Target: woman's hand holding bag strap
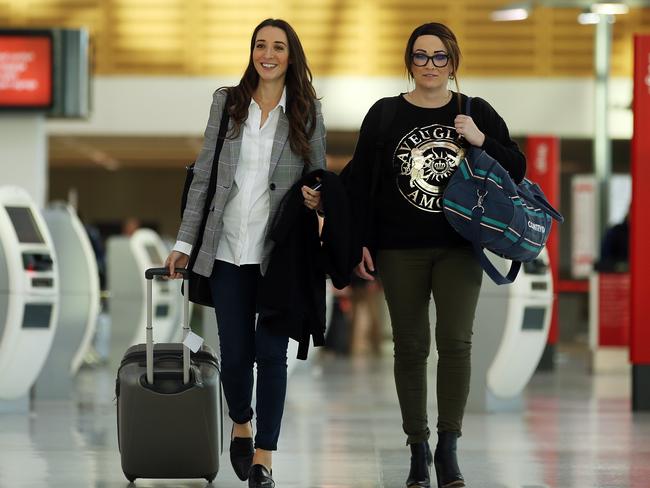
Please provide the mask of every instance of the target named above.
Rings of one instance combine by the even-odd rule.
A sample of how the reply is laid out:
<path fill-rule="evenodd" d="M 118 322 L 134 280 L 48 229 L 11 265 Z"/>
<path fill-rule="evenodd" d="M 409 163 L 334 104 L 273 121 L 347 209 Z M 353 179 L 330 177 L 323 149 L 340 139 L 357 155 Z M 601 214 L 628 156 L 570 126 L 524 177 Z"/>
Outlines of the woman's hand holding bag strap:
<path fill-rule="evenodd" d="M 553 220 L 563 223 L 563 216 L 549 204 L 539 186 L 526 178 L 517 185 L 500 163 L 484 151 L 471 146 L 465 158 L 460 163 L 444 191 L 443 200 L 444 214 L 451 226 L 462 236 L 470 242 L 484 270 L 496 284 L 508 284 L 514 281 L 521 267 L 521 263 L 534 260 L 542 250 L 549 236 Z M 500 256 L 512 260 L 511 268 L 505 275 L 501 274 L 485 255 L 484 248 Z M 471 96 L 467 98 L 466 113 L 470 115 Z"/>

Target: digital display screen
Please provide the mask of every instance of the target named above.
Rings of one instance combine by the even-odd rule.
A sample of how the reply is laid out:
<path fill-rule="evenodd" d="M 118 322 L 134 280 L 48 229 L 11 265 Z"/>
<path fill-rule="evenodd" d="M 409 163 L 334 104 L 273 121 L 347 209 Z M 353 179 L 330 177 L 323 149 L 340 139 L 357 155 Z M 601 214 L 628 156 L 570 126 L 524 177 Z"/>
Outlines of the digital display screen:
<path fill-rule="evenodd" d="M 53 102 L 53 43 L 51 34 L 44 31 L 22 31 L 0 30 L 0 109 L 47 109 L 51 107 Z"/>
<path fill-rule="evenodd" d="M 22 328 L 49 328 L 53 305 L 49 304 L 26 304 L 25 306 L 23 318 Z"/>
<path fill-rule="evenodd" d="M 528 262 L 523 263 L 524 273 L 532 275 L 545 275 L 548 271 L 548 267 L 542 259 L 538 258 Z"/>
<path fill-rule="evenodd" d="M 542 307 L 526 307 L 524 310 L 524 314 L 522 328 L 524 330 L 542 330 L 544 326 L 545 315 L 546 309 Z"/>
<path fill-rule="evenodd" d="M 148 255 L 153 265 L 162 265 L 164 261 L 158 251 L 157 247 L 153 245 L 145 245 L 145 248 Z"/>
<path fill-rule="evenodd" d="M 158 318 L 163 317 L 167 317 L 169 314 L 169 306 L 167 305 L 157 305 L 155 308 L 155 317 Z"/>
<path fill-rule="evenodd" d="M 45 243 L 44 239 L 37 226 L 30 208 L 28 207 L 5 207 L 16 232 L 19 242 L 24 243 Z"/>
<path fill-rule="evenodd" d="M 53 268 L 53 260 L 49 254 L 37 253 L 22 253 L 23 268 L 28 271 L 36 271 L 40 272 L 51 271 Z"/>

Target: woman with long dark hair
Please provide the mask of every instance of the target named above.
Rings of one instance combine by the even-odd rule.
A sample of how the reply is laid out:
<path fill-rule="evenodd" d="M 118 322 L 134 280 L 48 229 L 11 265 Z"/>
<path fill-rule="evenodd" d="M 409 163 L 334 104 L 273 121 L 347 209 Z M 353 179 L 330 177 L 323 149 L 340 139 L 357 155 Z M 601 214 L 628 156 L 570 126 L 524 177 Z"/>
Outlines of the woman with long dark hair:
<path fill-rule="evenodd" d="M 291 26 L 283 20 L 266 19 L 256 27 L 251 38 L 249 63 L 238 86 L 216 90 L 214 95 L 203 146 L 195 165 L 195 174 L 189 193 L 176 244 L 166 262 L 174 278 L 181 277 L 173 272 L 175 267 L 186 267 L 193 246 L 201 246 L 192 270 L 210 279 L 220 339 L 222 382 L 233 425 L 230 449 L 230 458 L 236 474 L 252 488 L 271 488 L 275 486 L 272 476 L 272 452 L 277 449 L 286 391 L 287 375 L 286 368 L 288 337 L 272 334 L 264 327 L 256 327 L 256 303 L 258 283 L 268 266 L 273 243 L 268 237 L 269 223 L 273 221 L 285 192 L 305 174 L 325 166 L 325 131 L 319 103 L 312 85 L 312 77 L 300 40 Z M 228 132 L 218 159 L 217 184 L 202 242 L 197 242 L 220 122 L 224 109 L 229 115 Z M 321 205 L 319 192 L 303 185 L 304 205 L 316 211 Z M 257 362 L 256 417 L 256 434 L 253 442 L 253 364 Z"/>
<path fill-rule="evenodd" d="M 346 172 L 358 228 L 361 232 L 362 259 L 356 269 L 358 275 L 369 280 L 374 279 L 375 262 L 383 284 L 392 324 L 395 356 L 394 373 L 404 429 L 411 452 L 410 470 L 406 483 L 407 487 L 430 487 L 429 465 L 434 464 L 438 486 L 445 488 L 466 486 L 457 462 L 456 449 L 469 390 L 472 329 L 482 278 L 482 269 L 470 245 L 447 222 L 442 212 L 441 202 L 444 189 L 470 145 L 480 147 L 501 163 L 517 182 L 523 179 L 526 167 L 525 158 L 509 135 L 505 122 L 487 102 L 479 98 L 471 99 L 471 116 L 465 112 L 467 96 L 459 92 L 457 79 L 460 62 L 460 50 L 456 37 L 448 27 L 439 23 L 427 23 L 415 29 L 408 40 L 404 56 L 406 71 L 415 86 L 409 92 L 380 100 L 370 109 L 363 122 L 354 156 Z M 430 348 L 429 304 L 432 295 L 436 309 L 435 337 L 439 360 L 437 373 L 438 441 L 433 457 L 428 442 L 430 433 L 427 415 L 427 360 Z M 449 90 L 450 80 L 455 82 L 456 91 Z M 383 149 L 378 152 L 378 139 Z"/>

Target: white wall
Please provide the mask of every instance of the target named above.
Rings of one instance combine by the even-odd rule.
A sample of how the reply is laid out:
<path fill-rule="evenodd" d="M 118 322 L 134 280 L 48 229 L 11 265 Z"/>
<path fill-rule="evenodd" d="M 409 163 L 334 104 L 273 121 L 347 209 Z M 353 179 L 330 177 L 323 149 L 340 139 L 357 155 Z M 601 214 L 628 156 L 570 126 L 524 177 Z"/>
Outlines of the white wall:
<path fill-rule="evenodd" d="M 238 80 L 233 78 L 115 77 L 96 77 L 93 87 L 93 113 L 89 121 L 47 121 L 47 131 L 51 134 L 100 135 L 197 135 L 204 131 L 212 93 L 219 86 L 235 84 Z M 548 134 L 566 137 L 591 137 L 593 132 L 593 113 L 594 81 L 590 78 L 461 78 L 461 91 L 487 99 L 505 119 L 513 135 Z M 315 80 L 318 95 L 322 97 L 326 126 L 334 130 L 356 130 L 368 108 L 379 98 L 408 90 L 407 80 L 399 78 L 327 77 Z M 630 138 L 632 134 L 632 117 L 631 113 L 632 79 L 618 78 L 610 82 L 610 125 L 612 138 Z"/>
<path fill-rule="evenodd" d="M 45 117 L 40 114 L 19 114 L 6 112 L 0 114 L 0 186 L 10 185 L 23 187 L 31 196 L 39 207 L 43 207 L 46 199 L 47 189 L 47 141 Z"/>

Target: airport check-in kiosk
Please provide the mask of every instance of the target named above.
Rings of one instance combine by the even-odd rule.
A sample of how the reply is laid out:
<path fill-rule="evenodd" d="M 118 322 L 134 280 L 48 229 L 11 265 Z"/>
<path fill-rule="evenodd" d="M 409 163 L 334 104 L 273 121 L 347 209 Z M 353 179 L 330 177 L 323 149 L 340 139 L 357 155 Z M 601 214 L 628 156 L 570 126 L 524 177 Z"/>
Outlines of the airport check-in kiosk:
<path fill-rule="evenodd" d="M 58 259 L 60 303 L 58 325 L 49 356 L 35 386 L 36 397 L 40 399 L 70 399 L 74 385 L 73 380 L 92 342 L 100 309 L 100 285 L 96 258 L 86 231 L 72 206 L 62 203 L 54 203 L 43 211 L 43 216 L 51 235 Z"/>
<path fill-rule="evenodd" d="M 481 412 L 519 410 L 523 408 L 522 393 L 536 369 L 545 347 L 550 325 L 553 296 L 552 278 L 547 253 L 545 248 L 537 259 L 529 263 L 524 263 L 515 282 L 509 285 L 496 285 L 485 273 L 475 317 L 472 345 L 472 370 L 470 392 L 466 408 L 467 412 Z M 490 259 L 502 273 L 507 272 L 510 262 L 490 254 Z M 435 325 L 435 308 L 431 305 L 431 323 Z"/>
<path fill-rule="evenodd" d="M 28 393 L 38 376 L 48 356 L 57 325 L 59 288 L 57 263 L 55 249 L 46 224 L 28 193 L 19 187 L 0 187 L 0 402 L 18 402 L 22 405 L 15 409 L 28 409 Z"/>
<path fill-rule="evenodd" d="M 109 238 L 107 245 L 107 277 L 110 294 L 109 312 L 111 320 L 109 362 L 114 366 L 118 366 L 124 353 L 131 345 L 145 343 L 146 311 L 146 281 L 143 273 L 147 268 L 161 267 L 167 254 L 165 244 L 157 233 L 149 229 L 139 229 L 131 236 L 118 236 Z M 177 308 L 180 303 L 178 298 L 177 283 L 156 279 L 153 283 L 153 317 L 155 342 L 170 342 L 177 339 L 177 334 L 180 327 L 177 321 Z"/>

